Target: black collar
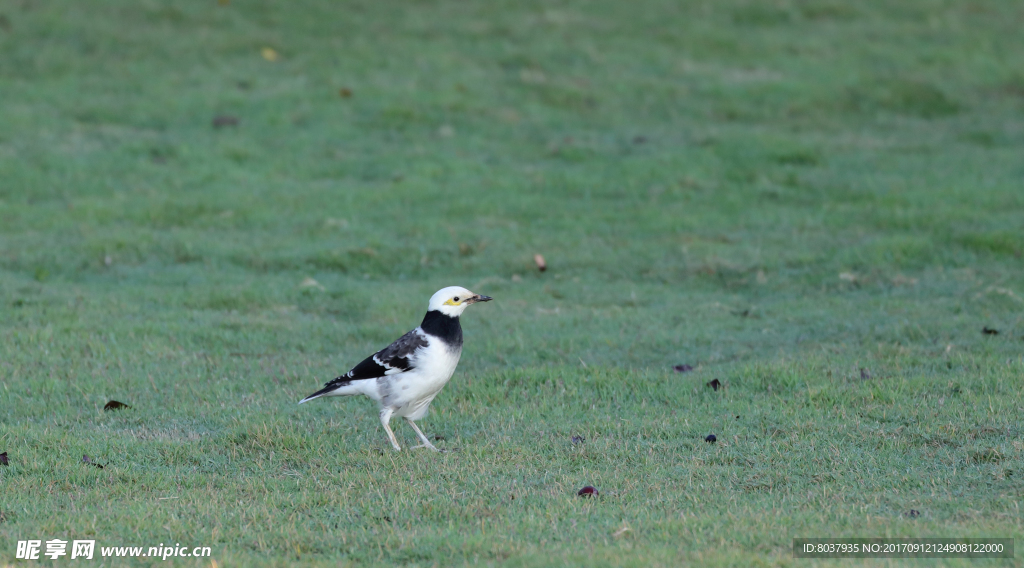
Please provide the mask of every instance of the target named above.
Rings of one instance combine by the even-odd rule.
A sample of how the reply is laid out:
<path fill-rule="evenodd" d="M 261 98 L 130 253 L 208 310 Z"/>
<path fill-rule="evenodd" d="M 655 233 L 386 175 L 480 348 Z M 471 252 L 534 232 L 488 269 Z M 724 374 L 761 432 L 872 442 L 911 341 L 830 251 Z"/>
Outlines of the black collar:
<path fill-rule="evenodd" d="M 446 315 L 437 310 L 432 310 L 427 312 L 420 327 L 427 334 L 437 337 L 450 346 L 456 348 L 461 347 L 463 340 L 462 331 L 459 318 Z"/>

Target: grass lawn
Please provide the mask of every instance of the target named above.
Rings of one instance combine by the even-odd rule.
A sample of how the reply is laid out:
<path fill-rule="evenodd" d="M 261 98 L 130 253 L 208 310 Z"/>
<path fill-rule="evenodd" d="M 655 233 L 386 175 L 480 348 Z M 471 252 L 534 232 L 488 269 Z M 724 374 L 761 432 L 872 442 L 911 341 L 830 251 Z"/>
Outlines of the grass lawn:
<path fill-rule="evenodd" d="M 0 564 L 45 565 L 15 559 L 19 539 L 95 539 L 99 546 L 211 546 L 216 565 L 766 566 L 879 565 L 1022 566 L 1024 536 L 1024 3 L 999 0 L 562 1 L 276 2 L 249 0 L 188 2 L 3 0 L 0 4 L 0 453 Z M 496 298 L 462 317 L 467 341 L 458 372 L 419 424 L 449 453 L 393 452 L 367 399 L 298 400 L 417 324 L 433 291 L 454 283 Z M 831 536 L 1016 537 L 1017 557 L 998 561 L 802 560 L 791 557 L 792 538 Z M 82 565 L 153 565 L 154 561 L 106 558 Z M 211 559 L 177 559 L 167 565 L 211 566 Z M 394 421 L 403 445 L 415 442 L 411 429 Z M 577 497 L 584 484 L 598 487 L 599 498 Z M 539 252 L 550 268 L 541 274 L 532 261 Z M 133 408 L 104 412 L 112 398 Z"/>

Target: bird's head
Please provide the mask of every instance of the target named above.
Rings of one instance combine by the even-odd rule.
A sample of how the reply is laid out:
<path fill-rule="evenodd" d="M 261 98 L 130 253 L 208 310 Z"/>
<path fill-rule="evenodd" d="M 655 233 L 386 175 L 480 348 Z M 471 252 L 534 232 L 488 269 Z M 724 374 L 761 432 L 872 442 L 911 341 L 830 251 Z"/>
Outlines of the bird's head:
<path fill-rule="evenodd" d="M 492 301 L 491 297 L 480 295 L 458 286 L 452 286 L 441 289 L 432 296 L 429 302 L 428 311 L 437 311 L 442 313 L 451 317 L 458 317 L 470 305 L 479 302 Z"/>

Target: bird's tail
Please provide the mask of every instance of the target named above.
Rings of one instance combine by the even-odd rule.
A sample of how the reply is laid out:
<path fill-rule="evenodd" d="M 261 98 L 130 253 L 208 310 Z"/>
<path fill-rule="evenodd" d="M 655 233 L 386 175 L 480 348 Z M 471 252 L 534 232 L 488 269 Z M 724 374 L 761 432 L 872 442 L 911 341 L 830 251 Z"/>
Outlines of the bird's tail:
<path fill-rule="evenodd" d="M 326 383 L 324 387 L 312 394 L 307 396 L 298 402 L 300 404 L 324 396 L 331 396 L 359 394 L 360 390 L 352 388 L 352 381 L 342 377 L 336 379 Z"/>

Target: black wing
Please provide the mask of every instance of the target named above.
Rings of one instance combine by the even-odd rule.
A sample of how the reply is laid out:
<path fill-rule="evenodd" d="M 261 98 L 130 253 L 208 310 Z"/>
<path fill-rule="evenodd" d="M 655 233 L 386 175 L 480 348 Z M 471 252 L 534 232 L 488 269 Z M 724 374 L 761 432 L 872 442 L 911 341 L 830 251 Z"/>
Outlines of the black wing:
<path fill-rule="evenodd" d="M 326 383 L 322 389 L 303 400 L 308 400 L 349 384 L 354 381 L 379 378 L 385 376 L 405 372 L 413 368 L 411 358 L 418 349 L 426 347 L 428 343 L 426 335 L 418 328 L 407 333 L 387 347 L 368 357 L 354 367 L 348 372 Z"/>

